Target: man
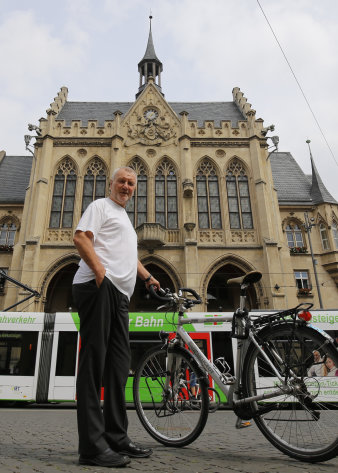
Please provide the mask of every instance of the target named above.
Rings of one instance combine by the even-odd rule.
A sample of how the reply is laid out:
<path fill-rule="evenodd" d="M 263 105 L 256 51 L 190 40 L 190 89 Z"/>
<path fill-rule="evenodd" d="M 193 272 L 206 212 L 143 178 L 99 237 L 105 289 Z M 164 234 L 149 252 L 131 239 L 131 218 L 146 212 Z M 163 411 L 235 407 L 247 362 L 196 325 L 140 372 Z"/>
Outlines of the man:
<path fill-rule="evenodd" d="M 128 423 L 125 402 L 125 386 L 128 376 L 130 360 L 128 304 L 133 292 L 137 275 L 144 280 L 147 288 L 152 284 L 160 288 L 159 282 L 149 274 L 137 257 L 137 239 L 135 231 L 125 210 L 126 205 L 136 189 L 137 176 L 133 169 L 123 166 L 114 172 L 110 181 L 110 192 L 109 197 L 93 201 L 85 211 L 76 229 L 74 242 L 82 259 L 73 282 L 73 297 L 79 312 L 81 345 L 77 385 L 77 410 L 79 441 L 79 463 L 109 467 L 124 466 L 130 462 L 129 457 L 147 457 L 151 455 L 151 450 L 131 442 L 127 434 Z M 104 384 L 105 400 L 102 414 L 100 402 L 102 379 Z"/>
<path fill-rule="evenodd" d="M 310 377 L 321 377 L 325 375 L 324 372 L 324 364 L 319 352 L 316 350 L 314 350 L 313 353 L 314 360 L 314 364 L 308 369 L 308 371 L 307 375 Z"/>

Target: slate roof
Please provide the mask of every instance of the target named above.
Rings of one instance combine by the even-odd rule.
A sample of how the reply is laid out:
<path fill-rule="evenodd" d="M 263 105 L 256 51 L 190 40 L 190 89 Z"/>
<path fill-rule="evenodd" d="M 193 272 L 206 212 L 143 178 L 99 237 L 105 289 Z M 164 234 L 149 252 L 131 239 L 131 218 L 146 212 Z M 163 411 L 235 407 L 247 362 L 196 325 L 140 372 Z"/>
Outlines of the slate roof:
<path fill-rule="evenodd" d="M 114 112 L 118 111 L 122 112 L 123 117 L 135 102 L 69 102 L 67 101 L 56 118 L 58 120 L 65 120 L 66 126 L 70 126 L 72 120 L 81 120 L 83 126 L 87 126 L 88 120 L 98 120 L 98 126 L 104 126 L 104 120 L 114 120 Z M 209 120 L 213 120 L 216 127 L 220 127 L 220 120 L 231 120 L 233 128 L 238 126 L 238 120 L 246 120 L 235 102 L 167 102 L 178 116 L 180 112 L 185 111 L 189 113 L 188 120 L 197 120 L 200 127 L 204 126 L 204 121 Z"/>
<path fill-rule="evenodd" d="M 13 203 L 23 204 L 24 202 L 26 190 L 29 184 L 30 173 L 33 156 L 5 156 L 0 163 L 0 203 L 12 204 Z"/>
<path fill-rule="evenodd" d="M 313 173 L 312 176 L 306 176 L 290 152 L 275 152 L 270 155 L 270 159 L 274 184 L 277 191 L 279 204 L 282 205 L 306 205 L 317 204 L 325 202 L 337 203 L 333 197 L 329 194 L 321 180 L 318 173 L 315 168 L 312 169 Z"/>

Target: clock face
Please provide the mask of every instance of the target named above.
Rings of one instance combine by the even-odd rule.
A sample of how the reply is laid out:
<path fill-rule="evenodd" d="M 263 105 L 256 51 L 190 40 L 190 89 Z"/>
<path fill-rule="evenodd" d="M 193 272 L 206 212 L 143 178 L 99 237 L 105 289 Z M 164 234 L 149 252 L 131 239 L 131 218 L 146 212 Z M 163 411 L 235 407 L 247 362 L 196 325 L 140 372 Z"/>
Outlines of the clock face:
<path fill-rule="evenodd" d="M 155 109 L 154 109 L 150 108 L 152 109 L 147 109 L 144 113 L 144 117 L 149 120 L 155 120 L 158 116 L 158 111 Z"/>

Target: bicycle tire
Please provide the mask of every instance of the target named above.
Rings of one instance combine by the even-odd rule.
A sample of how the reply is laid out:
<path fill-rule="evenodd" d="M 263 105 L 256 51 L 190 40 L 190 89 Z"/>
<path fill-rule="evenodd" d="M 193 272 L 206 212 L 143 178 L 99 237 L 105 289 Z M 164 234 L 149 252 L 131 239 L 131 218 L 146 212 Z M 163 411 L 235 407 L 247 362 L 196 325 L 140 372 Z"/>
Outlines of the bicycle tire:
<path fill-rule="evenodd" d="M 143 426 L 154 439 L 167 446 L 178 447 L 186 446 L 195 440 L 203 430 L 207 420 L 208 414 L 209 401 L 205 379 L 205 375 L 198 366 L 192 354 L 181 347 L 177 347 L 171 351 L 176 369 L 172 373 L 167 372 L 168 353 L 166 347 L 162 348 L 155 347 L 147 352 L 141 360 L 135 372 L 133 387 L 134 402 L 137 414 Z M 196 376 L 196 381 L 200 387 L 199 409 L 195 409 L 190 401 L 190 396 L 186 393 L 182 395 L 182 389 L 177 383 L 180 378 L 188 379 L 193 371 Z M 170 375 L 170 384 L 169 389 L 165 389 L 165 378 Z"/>
<path fill-rule="evenodd" d="M 258 335 L 259 344 L 264 348 L 264 353 L 272 360 L 275 367 L 284 378 L 283 383 L 279 381 L 258 349 L 253 343 L 249 345 L 243 368 L 243 381 L 244 395 L 250 397 L 269 391 L 284 383 L 290 388 L 290 393 L 283 393 L 277 398 L 268 399 L 250 404 L 251 410 L 256 413 L 253 417 L 258 427 L 268 440 L 278 449 L 292 458 L 311 463 L 329 460 L 338 455 L 338 386 L 332 377 L 331 385 L 336 385 L 329 390 L 330 378 L 309 376 L 309 368 L 314 361 L 313 352 L 317 350 L 321 356 L 321 362 L 317 365 L 323 368 L 328 356 L 332 359 L 334 363 L 338 368 L 338 352 L 332 340 L 324 333 L 314 327 L 291 323 L 285 323 L 265 328 Z M 275 359 L 277 353 L 282 361 Z"/>
<path fill-rule="evenodd" d="M 209 413 L 213 413 L 217 411 L 220 406 L 221 401 L 219 393 L 213 388 L 208 387 L 209 405 Z"/>

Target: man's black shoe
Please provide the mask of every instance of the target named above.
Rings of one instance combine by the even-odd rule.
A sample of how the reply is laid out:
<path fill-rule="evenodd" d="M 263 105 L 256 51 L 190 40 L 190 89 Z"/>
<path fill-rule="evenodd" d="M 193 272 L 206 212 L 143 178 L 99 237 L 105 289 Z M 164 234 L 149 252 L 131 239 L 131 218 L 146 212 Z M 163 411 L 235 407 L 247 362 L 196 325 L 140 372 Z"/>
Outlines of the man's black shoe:
<path fill-rule="evenodd" d="M 153 452 L 151 448 L 145 448 L 140 445 L 130 442 L 129 444 L 124 447 L 120 450 L 117 452 L 121 455 L 127 455 L 128 457 L 143 458 L 149 457 Z"/>
<path fill-rule="evenodd" d="M 130 459 L 127 457 L 115 452 L 108 447 L 105 451 L 97 455 L 88 457 L 80 454 L 79 460 L 79 464 L 86 465 L 92 465 L 106 467 L 121 467 L 125 466 L 130 463 Z"/>

